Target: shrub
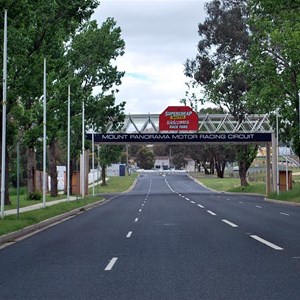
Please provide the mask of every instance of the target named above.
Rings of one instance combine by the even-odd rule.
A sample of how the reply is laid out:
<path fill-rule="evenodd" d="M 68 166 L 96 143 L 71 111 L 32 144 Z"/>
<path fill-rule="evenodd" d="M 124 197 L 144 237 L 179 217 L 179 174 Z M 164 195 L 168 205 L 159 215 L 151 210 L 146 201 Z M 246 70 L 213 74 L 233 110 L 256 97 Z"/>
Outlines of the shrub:
<path fill-rule="evenodd" d="M 42 194 L 39 192 L 30 192 L 28 196 L 28 200 L 41 200 L 42 198 Z"/>

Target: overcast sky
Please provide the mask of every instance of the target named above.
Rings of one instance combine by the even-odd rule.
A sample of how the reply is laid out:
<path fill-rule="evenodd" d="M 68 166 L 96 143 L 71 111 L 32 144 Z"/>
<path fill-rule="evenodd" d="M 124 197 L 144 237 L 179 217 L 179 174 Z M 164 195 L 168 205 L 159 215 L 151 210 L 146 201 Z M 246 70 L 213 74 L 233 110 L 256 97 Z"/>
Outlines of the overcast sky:
<path fill-rule="evenodd" d="M 122 37 L 126 43 L 125 54 L 117 62 L 118 70 L 127 72 L 120 87 L 120 91 L 117 96 L 117 101 L 126 101 L 125 111 L 130 114 L 145 113 L 161 113 L 168 105 L 182 105 L 179 100 L 185 97 L 186 88 L 185 83 L 189 80 L 183 75 L 184 64 L 187 58 L 193 59 L 196 55 L 199 38 L 197 31 L 197 25 L 205 19 L 204 5 L 206 0 L 107 0 L 102 0 L 100 5 L 93 17 L 98 21 L 99 25 L 109 17 L 113 17 L 122 30 Z"/>

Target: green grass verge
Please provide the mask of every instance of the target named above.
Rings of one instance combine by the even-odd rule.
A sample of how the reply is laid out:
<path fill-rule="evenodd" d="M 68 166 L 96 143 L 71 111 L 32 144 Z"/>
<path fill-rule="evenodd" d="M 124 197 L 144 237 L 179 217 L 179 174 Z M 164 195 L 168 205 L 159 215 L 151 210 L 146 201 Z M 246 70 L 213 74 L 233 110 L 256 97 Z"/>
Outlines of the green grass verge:
<path fill-rule="evenodd" d="M 203 184 L 208 187 L 218 191 L 230 192 L 234 192 L 251 193 L 265 195 L 266 193 L 266 182 L 250 182 L 250 185 L 246 187 L 241 187 L 239 178 L 232 178 L 228 177 L 224 178 L 219 178 L 212 176 L 206 176 L 202 174 L 190 173 L 191 175 Z M 276 192 L 271 193 L 268 198 L 276 200 L 296 202 L 300 203 L 300 182 L 297 180 L 299 176 L 293 176 L 293 185 L 292 190 L 284 192 L 280 192 L 278 196 Z"/>
<path fill-rule="evenodd" d="M 19 230 L 23 228 L 64 213 L 72 210 L 78 208 L 82 207 L 88 204 L 103 200 L 103 197 L 96 194 L 103 193 L 109 193 L 122 192 L 128 190 L 133 183 L 138 174 L 132 174 L 131 176 L 117 177 L 111 177 L 107 182 L 107 186 L 95 186 L 95 196 L 87 196 L 83 199 L 79 197 L 78 200 L 68 202 L 64 202 L 51 206 L 47 207 L 43 209 L 33 210 L 29 212 L 24 212 L 19 214 L 19 218 L 15 215 L 5 216 L 5 219 L 0 219 L 0 235 L 2 235 Z M 23 195 L 20 198 L 20 207 L 22 207 L 39 203 L 43 203 L 40 201 L 26 200 L 27 196 Z M 11 199 L 14 205 L 5 206 L 5 210 L 16 208 L 16 196 L 12 196 Z M 66 197 L 66 195 L 61 195 L 58 197 L 53 197 L 47 196 L 47 201 L 54 200 L 58 200 Z M 92 193 L 92 188 L 90 188 L 88 193 Z"/>

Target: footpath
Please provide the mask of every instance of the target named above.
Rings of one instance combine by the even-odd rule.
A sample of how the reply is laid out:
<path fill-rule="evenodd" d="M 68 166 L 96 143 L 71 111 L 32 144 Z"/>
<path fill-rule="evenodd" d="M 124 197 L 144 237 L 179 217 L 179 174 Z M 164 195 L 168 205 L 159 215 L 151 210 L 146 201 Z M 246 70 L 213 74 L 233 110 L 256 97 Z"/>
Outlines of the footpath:
<path fill-rule="evenodd" d="M 37 204 L 31 205 L 19 208 L 19 213 L 21 213 L 35 210 L 44 208 L 44 204 L 43 203 L 39 203 Z M 68 201 L 67 197 L 63 199 L 55 200 L 46 202 L 45 205 L 46 207 L 54 205 L 59 203 L 66 202 Z M 17 209 L 12 209 L 4 211 L 4 215 L 6 216 L 11 215 L 16 215 L 17 213 Z M 78 199 L 78 197 L 72 196 L 70 196 L 69 199 L 69 201 L 74 201 L 74 200 Z"/>

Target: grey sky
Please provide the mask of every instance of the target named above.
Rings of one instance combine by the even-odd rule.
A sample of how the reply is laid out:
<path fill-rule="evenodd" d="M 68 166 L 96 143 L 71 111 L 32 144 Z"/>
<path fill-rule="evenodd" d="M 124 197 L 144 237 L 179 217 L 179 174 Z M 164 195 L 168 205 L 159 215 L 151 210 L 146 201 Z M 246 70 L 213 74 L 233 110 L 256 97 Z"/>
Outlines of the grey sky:
<path fill-rule="evenodd" d="M 197 25 L 205 19 L 204 3 L 208 1 L 176 0 L 102 0 L 101 4 L 93 16 L 100 24 L 108 17 L 113 17 L 122 30 L 122 37 L 126 44 L 125 55 L 117 61 L 119 70 L 126 71 L 126 74 L 122 81 L 123 83 L 120 87 L 120 91 L 117 97 L 118 101 L 126 101 L 126 112 L 131 114 L 138 113 L 160 113 L 169 105 L 181 105 L 179 100 L 185 96 L 185 83 L 187 79 L 183 74 L 183 65 L 187 58 L 194 58 L 197 52 L 197 45 L 199 38 L 197 31 Z"/>

